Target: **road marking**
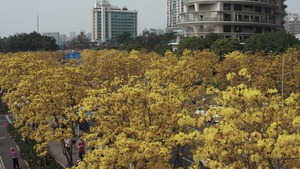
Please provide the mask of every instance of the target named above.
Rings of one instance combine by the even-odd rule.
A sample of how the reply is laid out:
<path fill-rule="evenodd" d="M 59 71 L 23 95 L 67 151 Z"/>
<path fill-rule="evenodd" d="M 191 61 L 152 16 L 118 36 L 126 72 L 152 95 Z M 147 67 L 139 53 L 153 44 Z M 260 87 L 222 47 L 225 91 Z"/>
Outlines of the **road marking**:
<path fill-rule="evenodd" d="M 1 155 L 0 157 L 0 161 L 1 161 L 0 165 L 0 169 L 5 169 L 5 168 Z"/>
<path fill-rule="evenodd" d="M 8 123 L 3 124 L 5 125 L 1 125 L 2 128 L 6 128 L 8 124 Z"/>
<path fill-rule="evenodd" d="M 191 163 L 195 163 L 195 162 L 188 159 L 184 157 L 181 158 Z"/>
<path fill-rule="evenodd" d="M 5 137 L 0 137 L 0 140 L 5 139 L 7 138 Z"/>
<path fill-rule="evenodd" d="M 7 114 L 6 117 L 6 118 L 9 123 L 12 124 L 12 122 L 8 116 Z"/>

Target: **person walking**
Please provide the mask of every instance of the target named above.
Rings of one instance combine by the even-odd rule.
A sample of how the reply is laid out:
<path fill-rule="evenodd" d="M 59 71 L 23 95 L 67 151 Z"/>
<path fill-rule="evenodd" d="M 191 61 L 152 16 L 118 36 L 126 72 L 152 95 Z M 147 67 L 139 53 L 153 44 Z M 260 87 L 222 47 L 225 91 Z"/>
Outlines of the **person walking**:
<path fill-rule="evenodd" d="M 79 157 L 81 161 L 83 161 L 83 157 L 85 153 L 85 144 L 83 140 L 82 139 L 81 137 L 78 144 L 79 152 Z"/>
<path fill-rule="evenodd" d="M 69 139 L 64 139 L 66 151 L 69 153 L 71 149 L 71 140 Z"/>
<path fill-rule="evenodd" d="M 10 148 L 11 154 L 11 156 L 13 160 L 13 165 L 14 169 L 19 169 L 19 166 L 18 157 L 17 153 L 13 147 Z"/>

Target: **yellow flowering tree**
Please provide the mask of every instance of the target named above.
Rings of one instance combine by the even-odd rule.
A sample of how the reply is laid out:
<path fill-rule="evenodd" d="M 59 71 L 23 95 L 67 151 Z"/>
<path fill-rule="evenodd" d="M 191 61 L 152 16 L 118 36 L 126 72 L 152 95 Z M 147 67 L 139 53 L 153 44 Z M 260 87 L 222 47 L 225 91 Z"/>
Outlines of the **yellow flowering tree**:
<path fill-rule="evenodd" d="M 193 152 L 195 161 L 203 160 L 207 161 L 205 165 L 211 168 L 300 168 L 300 137 L 299 133 L 300 129 L 300 106 L 299 104 L 300 94 L 292 94 L 282 102 L 281 98 L 276 89 L 265 92 L 255 89 L 249 87 L 243 83 L 234 87 L 229 86 L 226 90 L 222 91 L 215 90 L 214 88 L 209 88 L 208 93 L 218 92 L 218 96 L 215 100 L 225 108 L 211 108 L 208 112 L 208 116 L 220 115 L 224 118 L 218 123 L 212 126 L 205 128 L 201 136 L 197 137 L 200 144 L 197 147 Z M 239 76 L 248 76 L 243 72 L 239 72 Z"/>
<path fill-rule="evenodd" d="M 227 86 L 236 86 L 241 83 L 241 79 L 238 78 L 241 76 L 236 76 L 240 70 L 244 68 L 248 70 L 248 74 L 251 75 L 251 81 L 248 85 L 264 92 L 268 92 L 268 89 L 275 88 L 281 93 L 282 81 L 282 73 L 284 77 L 284 95 L 287 96 L 292 93 L 298 93 L 300 88 L 299 85 L 299 67 L 300 63 L 299 56 L 299 52 L 294 49 L 288 49 L 285 53 L 281 54 L 277 53 L 269 53 L 267 54 L 262 52 L 250 53 L 244 53 L 237 51 L 231 53 L 224 56 L 226 59 L 222 62 L 216 65 L 216 73 L 215 82 L 220 85 L 221 89 L 226 89 Z M 226 78 L 230 72 L 231 73 L 231 77 L 230 81 Z M 284 71 L 283 68 L 283 56 L 284 58 Z"/>
<path fill-rule="evenodd" d="M 115 168 L 128 167 L 131 165 L 135 168 L 171 168 L 169 161 L 172 151 L 176 153 L 178 162 L 174 165 L 179 168 L 182 165 L 179 150 L 180 142 L 176 141 L 175 135 L 180 132 L 188 133 L 186 125 L 198 126 L 199 128 L 204 127 L 204 123 L 200 124 L 196 123 L 197 120 L 192 120 L 191 113 L 196 111 L 196 106 L 191 102 L 198 99 L 205 86 L 195 85 L 198 81 L 205 66 L 213 65 L 214 64 L 204 65 L 201 67 L 195 65 L 200 59 L 188 52 L 180 59 L 170 52 L 167 52 L 164 57 L 156 57 L 155 53 L 144 54 L 133 50 L 128 56 L 123 55 L 124 64 L 128 66 L 132 66 L 131 71 L 126 73 L 127 77 L 123 78 L 125 74 L 115 74 L 113 81 L 104 81 L 99 88 L 90 90 L 88 98 L 84 100 L 83 108 L 78 115 L 83 119 L 85 118 L 84 112 L 89 111 L 94 111 L 94 115 L 87 120 L 96 121 L 90 132 L 84 138 L 94 150 L 88 153 L 84 159 L 88 166 L 93 168 Z M 107 58 L 107 63 L 114 63 L 115 59 L 110 60 Z M 144 74 L 137 70 L 144 70 Z M 208 68 L 206 72 L 212 72 Z"/>
<path fill-rule="evenodd" d="M 62 65 L 58 62 L 49 65 L 48 61 L 36 59 L 34 54 L 30 53 L 26 54 L 18 53 L 19 57 L 7 58 L 10 65 L 14 65 L 16 66 L 11 66 L 16 73 L 11 76 L 12 79 L 4 85 L 9 91 L 4 98 L 5 102 L 7 102 L 11 112 L 14 112 L 14 117 L 16 120 L 15 127 L 18 127 L 24 139 L 28 138 L 36 140 L 39 144 L 35 147 L 37 152 L 43 157 L 48 152 L 47 147 L 50 141 L 54 141 L 61 142 L 64 154 L 65 154 L 70 166 L 72 165 L 72 152 L 69 153 L 65 151 L 64 144 L 64 139 L 72 139 L 74 135 L 74 128 L 78 121 L 78 116 L 76 115 L 77 109 L 75 106 L 80 103 L 82 98 L 86 96 L 85 90 L 89 87 L 85 79 L 86 74 L 83 68 L 75 64 L 68 64 Z M 6 69 L 6 76 L 10 75 L 11 69 Z M 9 84 L 16 83 L 12 86 Z"/>

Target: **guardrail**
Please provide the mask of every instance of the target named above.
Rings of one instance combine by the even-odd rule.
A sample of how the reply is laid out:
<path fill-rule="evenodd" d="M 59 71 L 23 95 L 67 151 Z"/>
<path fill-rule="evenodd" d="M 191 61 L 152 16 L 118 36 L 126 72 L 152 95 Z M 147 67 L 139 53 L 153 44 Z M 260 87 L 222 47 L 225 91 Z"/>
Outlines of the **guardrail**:
<path fill-rule="evenodd" d="M 266 3 L 274 5 L 276 5 L 276 2 L 275 2 L 271 0 L 245 0 L 243 1 L 248 1 L 259 2 Z M 199 2 L 196 0 L 183 0 L 183 3 L 194 2 Z M 242 2 L 240 1 L 235 1 L 238 2 Z"/>

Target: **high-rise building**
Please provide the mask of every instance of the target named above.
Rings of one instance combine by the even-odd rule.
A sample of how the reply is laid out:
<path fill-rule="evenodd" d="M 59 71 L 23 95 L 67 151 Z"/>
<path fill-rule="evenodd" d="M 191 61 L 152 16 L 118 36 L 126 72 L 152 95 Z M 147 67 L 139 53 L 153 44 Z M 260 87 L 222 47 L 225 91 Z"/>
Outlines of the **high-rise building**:
<path fill-rule="evenodd" d="M 298 18 L 292 18 L 287 21 L 286 22 L 286 31 L 290 33 L 291 34 L 297 35 L 300 34 L 300 17 L 296 17 Z"/>
<path fill-rule="evenodd" d="M 56 40 L 56 44 L 59 45 L 60 43 L 59 39 L 60 37 L 59 32 L 46 32 L 41 35 L 45 36 L 52 37 Z"/>
<path fill-rule="evenodd" d="M 180 14 L 180 20 L 177 24 L 177 26 L 183 27 L 184 30 L 181 36 L 188 36 L 205 37 L 205 35 L 211 32 L 222 35 L 226 38 L 237 38 L 241 42 L 245 42 L 246 39 L 255 34 L 271 31 L 284 30 L 284 17 L 286 14 L 285 8 L 288 7 L 284 4 L 284 0 L 215 0 L 211 1 L 195 0 L 183 0 L 183 10 Z"/>
<path fill-rule="evenodd" d="M 285 30 L 290 33 L 295 35 L 300 34 L 300 26 L 299 28 L 300 17 L 298 13 L 287 13 L 287 14 L 284 18 L 285 22 L 284 27 L 285 25 Z"/>
<path fill-rule="evenodd" d="M 97 41 L 101 43 L 112 44 L 117 44 L 117 37 L 125 32 L 130 33 L 132 38 L 135 38 L 137 35 L 137 23 L 138 11 L 134 10 L 129 10 L 125 7 L 120 8 L 116 6 L 112 6 L 108 1 L 104 0 L 98 0 L 95 5 L 95 6 L 92 11 L 92 41 Z"/>
<path fill-rule="evenodd" d="M 167 30 L 175 30 L 182 29 L 176 25 L 180 20 L 180 15 L 179 15 L 183 10 L 183 0 L 167 0 Z"/>
<path fill-rule="evenodd" d="M 287 14 L 284 18 L 285 21 L 287 21 L 293 18 L 299 18 L 299 14 L 297 13 L 287 13 Z"/>
<path fill-rule="evenodd" d="M 65 43 L 67 41 L 67 37 L 66 34 L 61 34 L 60 37 L 59 41 L 61 45 L 62 44 Z"/>
<path fill-rule="evenodd" d="M 76 37 L 76 32 L 70 32 L 70 40 L 71 40 Z"/>

